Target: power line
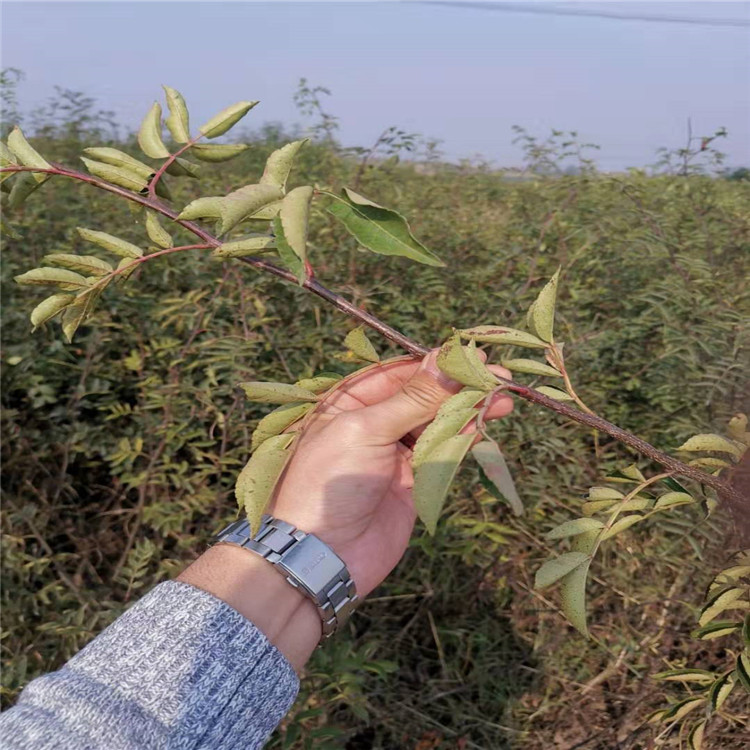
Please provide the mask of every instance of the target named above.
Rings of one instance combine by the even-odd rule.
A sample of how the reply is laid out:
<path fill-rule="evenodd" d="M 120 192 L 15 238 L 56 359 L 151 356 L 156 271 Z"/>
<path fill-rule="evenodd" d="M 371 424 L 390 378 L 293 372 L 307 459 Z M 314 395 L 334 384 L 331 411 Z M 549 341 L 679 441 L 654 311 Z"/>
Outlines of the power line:
<path fill-rule="evenodd" d="M 427 4 L 448 7 L 465 8 L 488 11 L 526 13 L 544 15 L 591 17 L 618 20 L 697 25 L 701 26 L 750 28 L 750 20 L 738 19 L 704 18 L 706 19 L 649 14 L 645 15 L 638 15 L 605 10 L 598 10 L 579 8 L 534 5 L 530 3 L 480 2 L 445 0 L 418 0 L 419 4 Z"/>

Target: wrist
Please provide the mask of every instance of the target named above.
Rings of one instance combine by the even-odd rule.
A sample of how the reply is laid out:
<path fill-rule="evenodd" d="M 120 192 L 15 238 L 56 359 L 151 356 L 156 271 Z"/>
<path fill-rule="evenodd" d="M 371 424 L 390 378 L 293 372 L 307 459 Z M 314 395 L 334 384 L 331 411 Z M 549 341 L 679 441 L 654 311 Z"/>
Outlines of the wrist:
<path fill-rule="evenodd" d="M 221 599 L 253 623 L 281 652 L 299 673 L 321 638 L 322 630 L 320 617 L 313 603 L 298 590 L 291 586 L 272 564 L 251 552 L 232 544 L 218 544 L 207 551 L 177 578 L 182 581 L 202 589 Z"/>

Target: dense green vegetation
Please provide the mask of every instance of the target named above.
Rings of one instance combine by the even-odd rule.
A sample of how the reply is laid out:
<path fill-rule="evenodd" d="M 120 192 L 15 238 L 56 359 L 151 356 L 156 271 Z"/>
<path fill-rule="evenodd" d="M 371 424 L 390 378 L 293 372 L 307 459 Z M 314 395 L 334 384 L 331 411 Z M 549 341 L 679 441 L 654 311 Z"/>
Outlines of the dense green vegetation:
<path fill-rule="evenodd" d="M 323 370 L 351 371 L 352 365 L 336 357 L 351 323 L 318 299 L 234 262 L 220 263 L 199 252 L 157 259 L 140 270 L 137 283 L 104 294 L 92 326 L 83 326 L 73 345 L 64 344 L 56 324 L 31 334 L 27 315 L 37 295 L 10 282 L 50 252 L 85 251 L 74 227 L 106 222 L 106 229 L 138 244 L 145 234 L 122 200 L 55 177 L 13 221 L 21 237 L 3 242 L 3 448 L 3 699 L 9 702 L 30 679 L 61 664 L 150 587 L 176 573 L 235 512 L 231 487 L 247 457 L 250 431 L 264 409 L 246 403 L 234 385 L 241 380 L 292 380 Z M 520 402 L 514 415 L 495 427 L 528 511 L 518 519 L 465 469 L 434 539 L 418 529 L 404 562 L 339 635 L 316 653 L 296 708 L 273 747 L 352 748 L 650 748 L 659 730 L 644 722 L 649 712 L 685 694 L 685 688 L 652 681 L 653 673 L 682 665 L 721 669 L 727 658 L 724 642 L 690 640 L 705 589 L 732 552 L 732 529 L 723 514 L 690 507 L 616 538 L 594 565 L 590 642 L 574 632 L 560 615 L 554 592 L 534 592 L 533 574 L 552 549 L 543 532 L 579 512 L 582 493 L 608 470 L 639 458 L 607 438 L 597 449 L 590 431 Z M 313 214 L 311 233 L 313 265 L 322 281 L 424 344 L 436 345 L 456 326 L 492 321 L 517 327 L 543 281 L 562 265 L 557 327 L 579 392 L 598 413 L 670 452 L 696 431 L 720 431 L 734 412 L 749 410 L 747 384 L 750 299 L 750 183 L 701 175 L 598 174 L 586 160 L 578 175 L 556 174 L 554 142 L 544 153 L 546 177 L 530 172 L 520 181 L 479 166 L 397 162 L 340 151 L 330 129 L 300 153 L 294 184 L 360 184 L 363 193 L 408 215 L 415 234 L 448 263 L 445 270 L 367 254 L 322 210 Z M 38 131 L 38 149 L 51 159 L 74 165 L 83 146 L 114 144 L 90 106 Z M 252 137 L 252 148 L 229 164 L 204 169 L 203 194 L 223 194 L 259 175 L 268 153 L 286 139 L 271 127 Z M 747 696 L 736 691 L 712 722 L 704 747 L 740 748 L 747 725 Z M 175 189 L 176 206 L 193 198 L 189 179 Z M 382 353 L 399 353 L 376 341 Z M 137 154 L 131 141 L 118 146 Z M 663 742 L 678 747 L 675 733 Z"/>

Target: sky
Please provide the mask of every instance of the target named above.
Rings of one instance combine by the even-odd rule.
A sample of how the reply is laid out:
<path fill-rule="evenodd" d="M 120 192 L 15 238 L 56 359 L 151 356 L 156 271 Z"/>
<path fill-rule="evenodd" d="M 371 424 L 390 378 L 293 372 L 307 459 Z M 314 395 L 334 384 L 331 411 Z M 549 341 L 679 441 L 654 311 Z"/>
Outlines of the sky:
<path fill-rule="evenodd" d="M 393 125 L 443 141 L 442 149 L 451 161 L 481 155 L 498 168 L 520 165 L 521 155 L 510 128 L 516 123 L 541 136 L 553 128 L 578 131 L 582 139 L 602 146 L 596 158 L 602 169 L 615 170 L 654 163 L 658 146 L 679 147 L 685 142 L 688 117 L 699 136 L 726 125 L 730 137 L 720 144 L 731 165 L 750 165 L 750 28 L 669 23 L 518 12 L 512 2 L 477 8 L 480 3 L 334 2 L 9 2 L 2 2 L 1 66 L 20 68 L 26 75 L 18 91 L 24 110 L 45 102 L 57 85 L 91 94 L 102 108 L 114 110 L 121 124 L 134 130 L 165 82 L 183 92 L 196 124 L 237 100 L 258 99 L 262 102 L 244 121 L 251 128 L 273 120 L 290 125 L 303 122 L 291 99 L 301 76 L 332 91 L 326 107 L 341 119 L 340 140 L 346 145 L 370 144 L 384 128 Z M 534 2 L 535 7 L 599 10 L 635 15 L 750 20 L 750 2 Z"/>

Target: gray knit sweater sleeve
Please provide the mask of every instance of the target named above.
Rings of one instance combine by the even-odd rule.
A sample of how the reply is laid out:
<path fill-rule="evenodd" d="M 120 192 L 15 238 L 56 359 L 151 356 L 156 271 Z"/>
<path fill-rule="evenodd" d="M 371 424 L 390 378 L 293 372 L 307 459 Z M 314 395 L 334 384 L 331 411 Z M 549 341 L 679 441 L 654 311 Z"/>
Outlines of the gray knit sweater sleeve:
<path fill-rule="evenodd" d="M 260 748 L 293 703 L 298 692 L 298 678 L 287 661 L 257 628 L 227 604 L 205 592 L 179 581 L 160 584 L 131 608 L 59 670 L 36 679 L 24 689 L 16 706 L 0 715 L 0 747 L 9 750 L 220 750 Z"/>

